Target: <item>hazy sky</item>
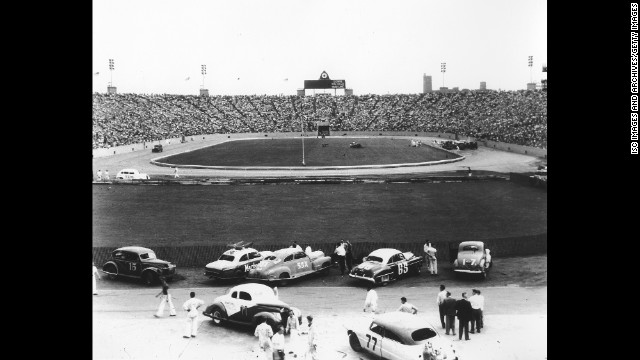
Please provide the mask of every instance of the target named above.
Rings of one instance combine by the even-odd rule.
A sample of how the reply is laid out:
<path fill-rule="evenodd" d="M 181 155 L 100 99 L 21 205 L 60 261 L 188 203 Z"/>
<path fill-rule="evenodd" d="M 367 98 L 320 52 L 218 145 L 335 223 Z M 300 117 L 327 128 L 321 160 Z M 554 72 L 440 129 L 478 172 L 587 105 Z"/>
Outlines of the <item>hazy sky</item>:
<path fill-rule="evenodd" d="M 517 90 L 525 88 L 530 79 L 528 56 L 533 56 L 532 80 L 538 82 L 547 75 L 541 72 L 541 65 L 547 62 L 547 0 L 224 0 L 93 0 L 93 91 L 104 93 L 112 76 L 119 93 L 147 93 L 198 94 L 202 84 L 201 65 L 206 64 L 208 70 L 203 82 L 211 95 L 268 94 L 295 95 L 305 80 L 318 79 L 324 69 L 332 79 L 344 79 L 355 94 L 422 93 L 423 74 L 432 75 L 434 90 L 444 84 L 439 64 L 446 61 L 445 86 L 475 89 L 485 80 L 489 89 Z M 109 70 L 109 59 L 114 59 L 115 69 L 111 74 Z"/>

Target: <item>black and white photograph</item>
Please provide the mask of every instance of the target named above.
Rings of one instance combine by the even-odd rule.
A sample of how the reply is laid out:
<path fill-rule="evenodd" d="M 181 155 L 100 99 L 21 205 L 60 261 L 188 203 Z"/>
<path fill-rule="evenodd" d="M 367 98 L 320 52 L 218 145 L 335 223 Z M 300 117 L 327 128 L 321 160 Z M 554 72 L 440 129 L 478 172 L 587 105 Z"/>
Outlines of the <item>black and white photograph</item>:
<path fill-rule="evenodd" d="M 92 359 L 351 360 L 547 360 L 547 0 L 244 0 L 226 1 L 188 0 L 92 0 L 92 11 L 91 244 L 93 271 L 91 315 Z"/>

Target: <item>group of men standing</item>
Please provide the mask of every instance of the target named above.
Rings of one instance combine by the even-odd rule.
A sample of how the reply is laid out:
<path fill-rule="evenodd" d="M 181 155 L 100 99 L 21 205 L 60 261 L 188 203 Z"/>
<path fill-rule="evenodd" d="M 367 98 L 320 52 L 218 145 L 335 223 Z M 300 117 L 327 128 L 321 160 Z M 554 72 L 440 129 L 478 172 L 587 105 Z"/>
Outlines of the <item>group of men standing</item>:
<path fill-rule="evenodd" d="M 279 326 L 277 331 L 274 335 L 272 327 L 265 320 L 256 327 L 254 334 L 258 339 L 258 345 L 266 360 L 285 360 L 285 352 L 284 348 L 285 342 L 284 334 L 285 330 L 284 326 Z M 306 317 L 308 323 L 306 351 L 304 353 L 304 359 L 318 360 L 316 338 L 316 330 L 313 324 L 313 316 L 310 315 Z M 297 318 L 292 311 L 287 323 L 287 328 L 291 335 L 292 342 L 298 342 L 301 331 Z"/>
<path fill-rule="evenodd" d="M 459 340 L 461 340 L 464 330 L 465 340 L 470 340 L 469 333 L 473 334 L 477 331 L 480 334 L 483 327 L 483 320 L 484 298 L 481 294 L 481 290 L 472 289 L 473 296 L 467 298 L 467 292 L 462 292 L 462 298 L 458 300 L 451 297 L 451 293 L 445 290 L 445 285 L 440 285 L 440 291 L 437 296 L 437 301 L 442 328 L 446 329 L 444 334 L 449 335 L 452 331 L 452 335 L 456 336 L 455 322 L 455 318 L 458 317 L 458 324 Z M 472 328 L 469 330 L 469 323 Z"/>
<path fill-rule="evenodd" d="M 97 172 L 97 181 L 108 181 L 109 179 L 109 171 L 107 170 L 104 171 L 104 175 L 101 169 L 100 168 Z"/>

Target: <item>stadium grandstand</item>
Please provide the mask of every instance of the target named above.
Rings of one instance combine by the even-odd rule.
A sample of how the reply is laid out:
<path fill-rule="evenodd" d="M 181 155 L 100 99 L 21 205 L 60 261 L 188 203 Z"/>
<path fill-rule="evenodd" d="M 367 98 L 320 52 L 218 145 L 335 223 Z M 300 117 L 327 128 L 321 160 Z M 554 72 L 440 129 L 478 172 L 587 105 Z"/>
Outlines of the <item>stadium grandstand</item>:
<path fill-rule="evenodd" d="M 314 131 L 316 121 L 329 122 L 331 131 L 406 131 L 451 133 L 474 138 L 547 149 L 547 92 L 538 90 L 500 91 L 472 91 L 450 93 L 435 92 L 420 94 L 389 95 L 293 96 L 252 95 L 248 96 L 219 96 L 124 94 L 93 94 L 93 149 L 155 141 L 183 136 L 256 132 L 299 132 L 303 123 L 306 131 Z"/>

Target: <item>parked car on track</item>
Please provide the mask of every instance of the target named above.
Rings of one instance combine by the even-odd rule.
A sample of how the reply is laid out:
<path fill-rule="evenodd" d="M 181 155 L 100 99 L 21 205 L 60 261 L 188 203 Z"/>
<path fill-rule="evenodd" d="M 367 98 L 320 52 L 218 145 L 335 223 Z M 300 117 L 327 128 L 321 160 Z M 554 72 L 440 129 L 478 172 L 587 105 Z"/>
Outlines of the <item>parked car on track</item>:
<path fill-rule="evenodd" d="M 466 273 L 479 274 L 485 279 L 488 271 L 492 264 L 490 250 L 485 248 L 485 244 L 480 241 L 466 241 L 460 243 L 459 246 L 457 258 L 453 264 L 455 273 Z"/>
<path fill-rule="evenodd" d="M 389 248 L 385 248 L 375 250 L 365 257 L 363 263 L 352 269 L 349 276 L 353 278 L 365 280 L 377 285 L 385 285 L 390 282 L 402 278 L 411 274 L 419 274 L 423 261 L 423 257 L 414 255 L 412 252 L 402 252 L 398 250 Z"/>
<path fill-rule="evenodd" d="M 294 312 L 299 315 L 297 320 L 301 322 L 301 313 L 299 309 L 290 306 L 279 299 L 276 291 L 267 285 L 254 283 L 236 285 L 228 290 L 226 294 L 215 298 L 213 304 L 209 305 L 202 314 L 211 318 L 216 325 L 220 325 L 226 322 L 244 325 L 248 325 L 254 328 L 258 325 L 265 319 L 276 333 L 279 325 L 286 326 L 286 322 L 290 312 Z"/>
<path fill-rule="evenodd" d="M 440 335 L 434 327 L 422 318 L 412 314 L 401 312 L 389 312 L 376 316 L 367 327 L 361 327 L 353 326 L 347 330 L 350 346 L 357 352 L 365 351 L 378 357 L 390 360 L 444 360 L 457 360 L 458 356 L 451 342 Z"/>
<path fill-rule="evenodd" d="M 135 169 L 124 169 L 120 171 L 116 174 L 116 179 L 129 179 L 136 180 L 145 179 L 149 179 L 149 175 L 143 173 L 139 173 L 139 171 Z"/>
<path fill-rule="evenodd" d="M 272 255 L 267 256 L 250 270 L 246 278 L 260 281 L 277 282 L 283 285 L 291 280 L 303 277 L 321 271 L 328 271 L 331 266 L 331 258 L 327 256 L 321 251 L 315 251 L 308 255 L 304 252 L 293 248 L 286 248 L 275 251 Z"/>
<path fill-rule="evenodd" d="M 102 271 L 108 274 L 109 278 L 115 278 L 120 276 L 125 277 L 142 279 L 148 285 L 157 281 L 161 275 L 170 281 L 176 273 L 176 265 L 166 261 L 158 259 L 154 251 L 147 248 L 136 246 L 129 246 L 116 249 L 112 252 L 111 257 L 102 267 Z"/>
<path fill-rule="evenodd" d="M 265 251 L 259 252 L 253 248 L 249 247 L 251 243 L 241 245 L 234 244 L 233 248 L 224 252 L 217 260 L 206 265 L 204 274 L 211 279 L 225 280 L 230 279 L 244 279 L 251 268 L 255 267 L 259 262 L 269 255 L 275 254 L 270 251 Z"/>
<path fill-rule="evenodd" d="M 154 152 L 162 152 L 163 150 L 163 146 L 161 144 L 157 144 L 153 146 L 152 151 L 152 152 L 156 153 Z"/>

